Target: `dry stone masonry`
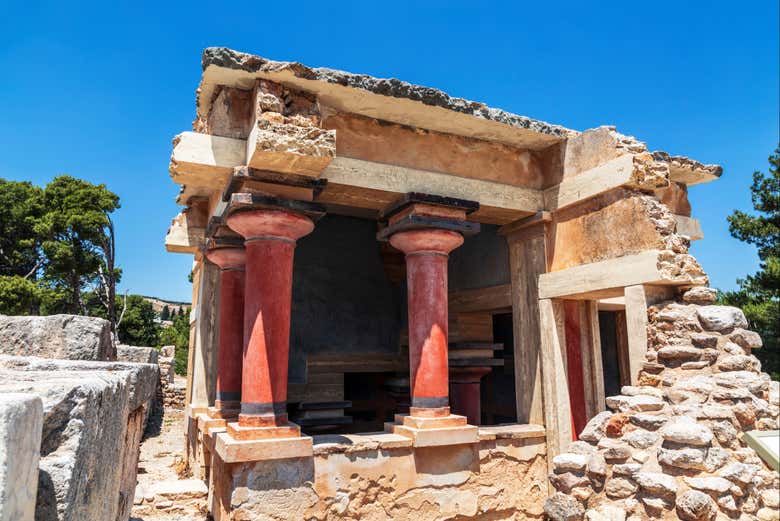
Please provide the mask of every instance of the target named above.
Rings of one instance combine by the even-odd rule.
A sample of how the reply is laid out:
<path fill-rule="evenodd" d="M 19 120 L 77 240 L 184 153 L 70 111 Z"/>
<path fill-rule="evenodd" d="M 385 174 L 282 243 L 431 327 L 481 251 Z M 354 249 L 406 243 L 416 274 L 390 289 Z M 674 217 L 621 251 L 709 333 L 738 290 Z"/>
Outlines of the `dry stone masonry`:
<path fill-rule="evenodd" d="M 746 317 L 738 308 L 714 305 L 716 291 L 702 286 L 685 291 L 679 299 L 662 302 L 649 308 L 648 349 L 638 386 L 624 386 L 621 395 L 607 398 L 609 410 L 594 416 L 565 454 L 556 455 L 550 481 L 558 492 L 548 499 L 544 509 L 551 520 L 611 520 L 682 519 L 686 521 L 729 519 L 770 521 L 778 519 L 779 478 L 741 438 L 748 430 L 777 430 L 780 411 L 780 383 L 771 381 L 752 352 L 763 344 L 759 335 L 747 329 Z"/>

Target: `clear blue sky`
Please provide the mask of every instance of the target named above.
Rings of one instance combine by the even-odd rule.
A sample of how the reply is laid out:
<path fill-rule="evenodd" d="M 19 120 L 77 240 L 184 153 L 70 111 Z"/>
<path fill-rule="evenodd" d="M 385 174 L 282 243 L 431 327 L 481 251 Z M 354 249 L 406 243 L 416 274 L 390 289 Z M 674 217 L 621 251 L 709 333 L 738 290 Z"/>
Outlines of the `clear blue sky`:
<path fill-rule="evenodd" d="M 448 93 L 579 130 L 610 123 L 648 143 L 648 147 L 724 165 L 722 180 L 690 190 L 694 216 L 701 220 L 706 238 L 691 249 L 710 274 L 714 287 L 734 288 L 736 279 L 757 268 L 756 250 L 729 237 L 726 216 L 735 208 L 750 209 L 749 178 L 754 169 L 766 170 L 766 158 L 779 142 L 778 0 L 737 2 L 656 1 L 651 3 L 545 2 L 248 2 L 244 4 L 219 2 L 101 2 L 96 4 L 5 0 L 0 18 L 0 177 L 44 184 L 61 172 L 104 184 L 121 196 L 122 209 L 117 212 L 118 260 L 125 273 L 121 286 L 135 293 L 189 301 L 191 256 L 165 253 L 163 239 L 170 220 L 178 211 L 174 201 L 177 189 L 167 175 L 172 136 L 191 127 L 203 47 L 224 46 L 277 59 L 401 79 L 442 89 Z"/>

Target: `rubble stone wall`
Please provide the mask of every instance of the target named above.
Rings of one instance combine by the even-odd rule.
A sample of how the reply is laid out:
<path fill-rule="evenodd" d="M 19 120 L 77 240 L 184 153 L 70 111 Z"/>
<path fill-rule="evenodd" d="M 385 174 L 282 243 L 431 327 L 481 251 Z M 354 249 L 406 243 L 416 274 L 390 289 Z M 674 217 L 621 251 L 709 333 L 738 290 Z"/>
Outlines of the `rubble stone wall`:
<path fill-rule="evenodd" d="M 366 521 L 403 520 L 427 521 L 493 519 L 512 520 L 543 519 L 542 503 L 548 492 L 546 480 L 547 465 L 544 438 L 483 440 L 477 445 L 451 445 L 438 447 L 414 448 L 408 446 L 383 448 L 377 443 L 362 447 L 337 443 L 318 443 L 315 438 L 314 458 L 291 459 L 227 465 L 214 458 L 214 516 L 217 521 L 248 519 L 276 520 L 303 519 L 315 521 L 344 520 Z"/>
<path fill-rule="evenodd" d="M 623 387 L 621 395 L 607 398 L 608 410 L 594 417 L 566 452 L 555 457 L 550 481 L 558 492 L 546 501 L 545 510 L 552 520 L 613 520 L 682 519 L 688 521 L 723 519 L 774 521 L 780 517 L 780 479 L 742 439 L 746 431 L 779 429 L 780 385 L 761 372 L 760 362 L 751 352 L 763 344 L 758 334 L 749 330 L 743 311 L 734 307 L 712 305 L 717 293 L 706 287 L 694 287 L 675 299 L 649 307 L 648 349 L 637 387 Z"/>

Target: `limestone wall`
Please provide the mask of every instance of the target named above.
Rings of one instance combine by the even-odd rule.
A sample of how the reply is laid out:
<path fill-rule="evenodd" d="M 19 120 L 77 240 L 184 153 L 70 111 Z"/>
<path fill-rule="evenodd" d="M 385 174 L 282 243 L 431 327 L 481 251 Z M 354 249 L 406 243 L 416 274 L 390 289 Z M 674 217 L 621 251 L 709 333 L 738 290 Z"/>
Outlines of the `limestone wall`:
<path fill-rule="evenodd" d="M 780 385 L 760 371 L 760 362 L 750 352 L 763 344 L 757 334 L 745 329 L 748 324 L 741 309 L 713 305 L 715 290 L 697 286 L 675 299 L 649 307 L 648 349 L 637 387 L 623 387 L 621 395 L 607 398 L 608 409 L 592 419 L 566 453 L 556 456 L 550 481 L 558 491 L 544 505 L 552 520 L 619 520 L 673 519 L 694 520 L 731 519 L 768 521 L 780 519 L 780 479 L 742 439 L 747 430 L 778 430 L 780 410 Z"/>
<path fill-rule="evenodd" d="M 315 437 L 314 458 L 263 461 L 259 463 L 225 465 L 216 458 L 212 472 L 214 488 L 212 510 L 216 521 L 247 519 L 281 520 L 296 519 L 317 520 L 408 521 L 426 521 L 494 519 L 515 520 L 543 518 L 542 504 L 547 494 L 546 472 L 547 468 L 543 431 L 537 428 L 533 438 L 529 438 L 516 426 L 482 429 L 480 444 L 413 448 L 410 440 L 393 434 L 375 434 Z"/>

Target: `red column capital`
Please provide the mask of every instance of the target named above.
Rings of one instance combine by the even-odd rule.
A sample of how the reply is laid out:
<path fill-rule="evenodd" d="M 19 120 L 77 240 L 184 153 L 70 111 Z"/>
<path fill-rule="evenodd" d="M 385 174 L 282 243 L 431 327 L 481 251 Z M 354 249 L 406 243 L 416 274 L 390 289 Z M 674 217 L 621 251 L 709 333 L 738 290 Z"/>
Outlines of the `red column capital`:
<path fill-rule="evenodd" d="M 296 241 L 300 238 L 312 232 L 314 228 L 314 224 L 311 219 L 301 214 L 283 210 L 265 209 L 254 209 L 234 212 L 228 216 L 227 223 L 229 227 L 244 237 L 246 241 L 269 239 L 279 239 L 291 241 Z"/>
<path fill-rule="evenodd" d="M 206 256 L 209 261 L 215 264 L 223 270 L 230 269 L 244 269 L 246 261 L 246 253 L 244 247 L 217 247 L 210 249 L 206 252 Z"/>

